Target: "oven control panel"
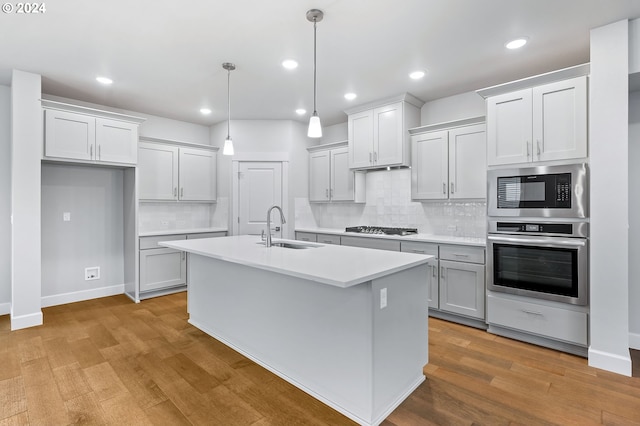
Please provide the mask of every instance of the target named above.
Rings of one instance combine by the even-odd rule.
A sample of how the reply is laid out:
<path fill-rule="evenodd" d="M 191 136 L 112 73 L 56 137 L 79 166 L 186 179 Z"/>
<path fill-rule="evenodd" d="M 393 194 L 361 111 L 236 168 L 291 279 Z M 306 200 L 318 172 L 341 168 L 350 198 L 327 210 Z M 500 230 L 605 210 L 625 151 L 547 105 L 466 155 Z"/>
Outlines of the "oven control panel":
<path fill-rule="evenodd" d="M 498 232 L 531 233 L 557 234 L 568 235 L 573 235 L 573 224 L 569 223 L 536 223 L 514 222 L 497 222 L 496 229 Z"/>

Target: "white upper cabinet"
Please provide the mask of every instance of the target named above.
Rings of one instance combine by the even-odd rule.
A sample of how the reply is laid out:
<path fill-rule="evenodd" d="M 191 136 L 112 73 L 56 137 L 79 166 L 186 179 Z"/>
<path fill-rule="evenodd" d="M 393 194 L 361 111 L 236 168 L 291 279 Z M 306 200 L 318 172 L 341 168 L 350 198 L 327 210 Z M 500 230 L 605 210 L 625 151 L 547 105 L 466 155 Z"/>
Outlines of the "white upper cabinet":
<path fill-rule="evenodd" d="M 481 95 L 487 97 L 487 161 L 489 166 L 559 160 L 577 159 L 587 157 L 588 133 L 588 121 L 587 76 L 588 66 L 583 65 L 479 91 Z M 552 81 L 545 84 L 535 84 L 547 81 Z M 519 89 L 508 91 L 509 87 Z"/>
<path fill-rule="evenodd" d="M 485 124 L 472 124 L 481 123 L 483 117 L 423 127 L 411 130 L 412 156 L 412 200 L 457 199 L 479 199 L 486 198 L 486 139 Z M 427 131 L 438 128 L 446 130 Z M 446 127 L 460 125 L 460 127 Z"/>
<path fill-rule="evenodd" d="M 355 172 L 349 168 L 349 151 L 345 143 L 335 143 L 309 148 L 309 201 L 314 202 L 345 201 L 365 202 L 364 184 L 365 178 L 363 173 Z"/>
<path fill-rule="evenodd" d="M 44 150 L 44 158 L 61 161 L 94 162 L 133 165 L 137 164 L 138 125 L 143 120 L 135 117 L 50 101 L 43 101 L 45 121 Z"/>
<path fill-rule="evenodd" d="M 408 94 L 377 104 L 368 104 L 346 111 L 348 118 L 349 168 L 354 169 L 370 169 L 384 167 L 406 166 L 410 165 L 410 145 L 408 129 L 417 126 L 420 120 L 420 108 L 424 103 Z"/>
<path fill-rule="evenodd" d="M 161 143 L 140 142 L 138 150 L 138 167 L 139 199 L 143 201 L 183 201 L 216 202 L 217 194 L 217 149 L 211 148 L 199 148 L 173 145 Z"/>

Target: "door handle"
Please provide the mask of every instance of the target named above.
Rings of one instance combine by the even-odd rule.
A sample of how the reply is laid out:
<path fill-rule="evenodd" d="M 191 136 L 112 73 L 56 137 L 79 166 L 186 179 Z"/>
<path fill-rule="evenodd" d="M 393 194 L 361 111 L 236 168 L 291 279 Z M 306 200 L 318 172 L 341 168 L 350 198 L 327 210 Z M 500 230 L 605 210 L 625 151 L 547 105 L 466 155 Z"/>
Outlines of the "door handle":
<path fill-rule="evenodd" d="M 452 181 L 450 184 L 450 193 L 453 194 L 454 192 L 454 184 Z"/>
<path fill-rule="evenodd" d="M 443 182 L 443 194 L 447 195 L 446 194 L 446 184 L 447 183 Z"/>

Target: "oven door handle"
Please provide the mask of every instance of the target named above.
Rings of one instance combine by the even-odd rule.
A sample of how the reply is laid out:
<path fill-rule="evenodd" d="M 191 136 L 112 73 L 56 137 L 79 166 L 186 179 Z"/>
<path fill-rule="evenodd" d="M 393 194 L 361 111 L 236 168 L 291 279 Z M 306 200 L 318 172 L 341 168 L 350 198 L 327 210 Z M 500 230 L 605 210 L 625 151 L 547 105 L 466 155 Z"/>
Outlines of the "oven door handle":
<path fill-rule="evenodd" d="M 580 238 L 545 237 L 543 238 L 538 237 L 520 236 L 511 237 L 494 235 L 488 235 L 486 240 L 493 242 L 515 244 L 537 245 L 557 247 L 582 247 L 586 246 L 586 239 Z"/>

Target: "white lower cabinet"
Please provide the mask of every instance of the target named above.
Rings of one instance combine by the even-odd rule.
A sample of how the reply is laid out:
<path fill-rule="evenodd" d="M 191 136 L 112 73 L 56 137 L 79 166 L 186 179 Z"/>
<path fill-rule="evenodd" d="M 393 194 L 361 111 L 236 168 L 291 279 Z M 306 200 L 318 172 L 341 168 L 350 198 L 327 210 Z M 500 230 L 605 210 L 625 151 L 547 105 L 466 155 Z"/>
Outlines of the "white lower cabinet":
<path fill-rule="evenodd" d="M 158 246 L 158 242 L 202 238 L 220 237 L 226 235 L 226 232 L 212 232 L 208 233 L 180 234 L 146 237 L 141 237 L 139 243 L 139 291 L 143 297 L 148 297 L 149 293 L 164 291 L 171 289 L 179 289 L 187 285 L 187 260 L 186 253 L 178 250 Z"/>
<path fill-rule="evenodd" d="M 485 269 L 484 265 L 440 260 L 440 278 L 439 309 L 444 311 L 484 320 L 485 314 L 485 279 L 484 275 Z"/>

